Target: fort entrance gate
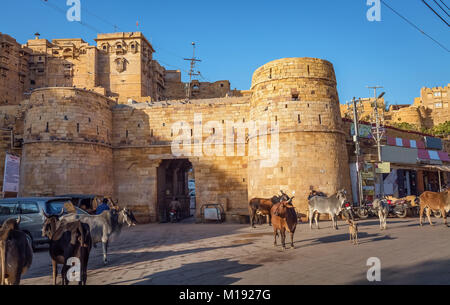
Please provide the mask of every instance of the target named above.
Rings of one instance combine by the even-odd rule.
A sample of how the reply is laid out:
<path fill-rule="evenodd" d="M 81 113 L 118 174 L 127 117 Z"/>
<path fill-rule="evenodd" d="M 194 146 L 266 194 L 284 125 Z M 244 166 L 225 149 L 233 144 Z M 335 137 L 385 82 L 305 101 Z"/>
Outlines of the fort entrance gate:
<path fill-rule="evenodd" d="M 181 218 L 185 218 L 191 215 L 190 209 L 192 193 L 189 186 L 189 181 L 193 181 L 193 167 L 191 162 L 187 159 L 170 159 L 166 160 L 163 160 L 157 170 L 157 199 L 156 206 L 158 221 L 163 222 L 168 220 L 169 205 L 172 200 L 179 200 L 182 210 L 178 211 Z"/>

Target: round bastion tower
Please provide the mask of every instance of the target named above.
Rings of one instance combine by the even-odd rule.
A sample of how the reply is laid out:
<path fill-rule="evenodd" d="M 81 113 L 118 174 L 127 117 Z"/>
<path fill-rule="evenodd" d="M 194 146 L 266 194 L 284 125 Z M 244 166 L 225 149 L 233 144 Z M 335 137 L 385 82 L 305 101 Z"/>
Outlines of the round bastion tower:
<path fill-rule="evenodd" d="M 256 197 L 270 198 L 274 195 L 280 193 L 280 189 L 291 195 L 295 191 L 294 204 L 299 212 L 306 214 L 308 205 L 307 199 L 311 186 L 329 195 L 333 194 L 338 190 L 344 188 L 351 194 L 350 175 L 346 145 L 346 139 L 340 114 L 339 100 L 336 85 L 336 80 L 333 66 L 329 61 L 313 58 L 286 58 L 273 61 L 257 69 L 253 76 L 250 118 L 254 121 L 267 121 L 277 125 L 279 132 L 278 158 L 272 152 L 272 161 L 278 159 L 277 163 L 268 166 L 266 159 L 259 154 L 249 156 L 249 166 L 248 170 L 249 180 L 248 191 L 249 199 Z M 249 146 L 259 145 L 266 138 L 269 143 L 274 143 L 273 129 L 270 136 L 254 135 L 249 135 Z"/>
<path fill-rule="evenodd" d="M 68 194 L 94 194 L 111 196 L 113 192 L 113 161 L 111 144 L 112 130 L 112 116 L 111 107 L 114 102 L 103 96 L 94 92 L 73 88 L 45 88 L 34 90 L 31 95 L 25 119 L 24 142 L 20 181 L 20 196 L 50 196 Z"/>

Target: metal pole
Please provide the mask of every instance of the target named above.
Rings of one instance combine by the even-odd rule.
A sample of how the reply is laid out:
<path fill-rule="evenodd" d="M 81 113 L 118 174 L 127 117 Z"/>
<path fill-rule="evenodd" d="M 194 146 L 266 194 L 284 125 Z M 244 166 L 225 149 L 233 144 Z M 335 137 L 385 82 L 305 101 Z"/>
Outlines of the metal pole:
<path fill-rule="evenodd" d="M 439 186 L 439 192 L 442 192 L 442 188 L 441 175 L 440 177 L 441 172 L 442 171 L 438 170 L 438 174 Z"/>
<path fill-rule="evenodd" d="M 357 110 L 357 103 L 355 98 L 354 97 L 352 101 L 353 105 L 354 125 L 355 134 L 354 136 L 356 160 L 357 179 L 358 187 L 358 205 L 360 208 L 363 200 L 362 179 L 360 165 L 360 156 L 359 133 L 359 122 Z"/>
<path fill-rule="evenodd" d="M 375 140 L 377 145 L 378 161 L 380 163 L 382 162 L 381 149 L 381 140 L 380 123 L 378 109 L 378 102 L 377 89 L 380 88 L 384 88 L 380 86 L 376 86 L 374 87 L 367 87 L 374 90 L 375 95 L 374 98 L 375 105 L 374 106 L 374 114 L 376 127 L 375 130 Z M 380 187 L 380 193 L 382 199 L 384 196 L 384 183 L 383 174 L 378 174 L 378 179 Z"/>

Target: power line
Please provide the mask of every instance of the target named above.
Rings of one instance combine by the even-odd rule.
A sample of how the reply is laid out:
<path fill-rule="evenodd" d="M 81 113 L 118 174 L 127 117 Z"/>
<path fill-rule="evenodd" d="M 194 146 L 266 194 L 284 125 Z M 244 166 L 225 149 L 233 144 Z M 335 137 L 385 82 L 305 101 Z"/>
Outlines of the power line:
<path fill-rule="evenodd" d="M 380 0 L 381 2 L 382 3 L 397 15 L 400 17 L 420 32 L 426 36 L 441 47 L 442 48 L 449 53 L 450 53 L 450 50 L 443 45 L 432 37 L 426 33 L 421 29 L 413 23 L 399 13 L 387 4 L 384 0 Z"/>
<path fill-rule="evenodd" d="M 439 0 L 449 11 L 450 9 L 443 1 L 444 0 Z"/>
<path fill-rule="evenodd" d="M 437 13 L 425 0 L 422 0 L 423 3 L 432 11 L 448 26 L 450 27 L 450 24 Z"/>
<path fill-rule="evenodd" d="M 51 3 L 47 0 L 43 0 L 40 2 L 47 6 L 60 13 L 65 16 L 66 16 L 66 10 L 56 5 Z M 83 26 L 97 33 L 100 33 L 101 31 L 87 23 L 80 21 L 75 21 L 77 22 Z"/>
<path fill-rule="evenodd" d="M 436 3 L 437 6 L 438 4 L 439 9 L 440 7 L 442 11 L 450 17 L 450 14 L 446 12 L 446 11 L 436 0 L 432 0 Z"/>
<path fill-rule="evenodd" d="M 113 26 L 115 30 L 119 30 L 123 31 L 123 29 L 117 25 L 105 18 L 101 17 L 87 9 L 83 6 L 82 10 L 106 24 Z M 169 50 L 160 46 L 159 44 L 152 43 L 156 49 L 164 51 L 161 53 L 164 53 L 180 59 L 184 59 L 184 57 Z M 42 0 L 41 2 L 56 11 L 66 16 L 66 10 L 52 3 L 47 0 Z M 87 23 L 78 21 L 77 22 L 86 27 L 90 29 L 96 33 L 101 33 L 102 31 Z M 160 60 L 158 61 L 167 66 L 175 68 L 188 74 L 189 74 L 193 71 L 189 71 L 182 69 L 177 66 L 170 64 L 164 62 Z M 199 73 L 199 76 L 206 80 L 206 78 Z"/>

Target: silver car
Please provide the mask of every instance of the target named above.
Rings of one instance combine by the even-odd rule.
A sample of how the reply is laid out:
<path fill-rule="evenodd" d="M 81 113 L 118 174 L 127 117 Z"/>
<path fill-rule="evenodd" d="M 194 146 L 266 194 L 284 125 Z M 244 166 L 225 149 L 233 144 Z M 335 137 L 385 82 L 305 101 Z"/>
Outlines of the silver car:
<path fill-rule="evenodd" d="M 67 212 L 64 208 L 64 203 L 70 201 L 70 198 L 57 197 L 51 198 L 13 198 L 0 200 L 0 226 L 5 221 L 11 218 L 16 218 L 21 217 L 20 229 L 26 233 L 31 240 L 34 250 L 38 245 L 48 243 L 48 239 L 46 237 L 42 237 L 42 229 L 45 219 L 43 212 L 44 210 L 47 215 L 56 215 L 60 213 L 63 208 L 67 214 Z M 78 214 L 86 214 L 88 213 L 78 208 L 76 208 Z"/>

